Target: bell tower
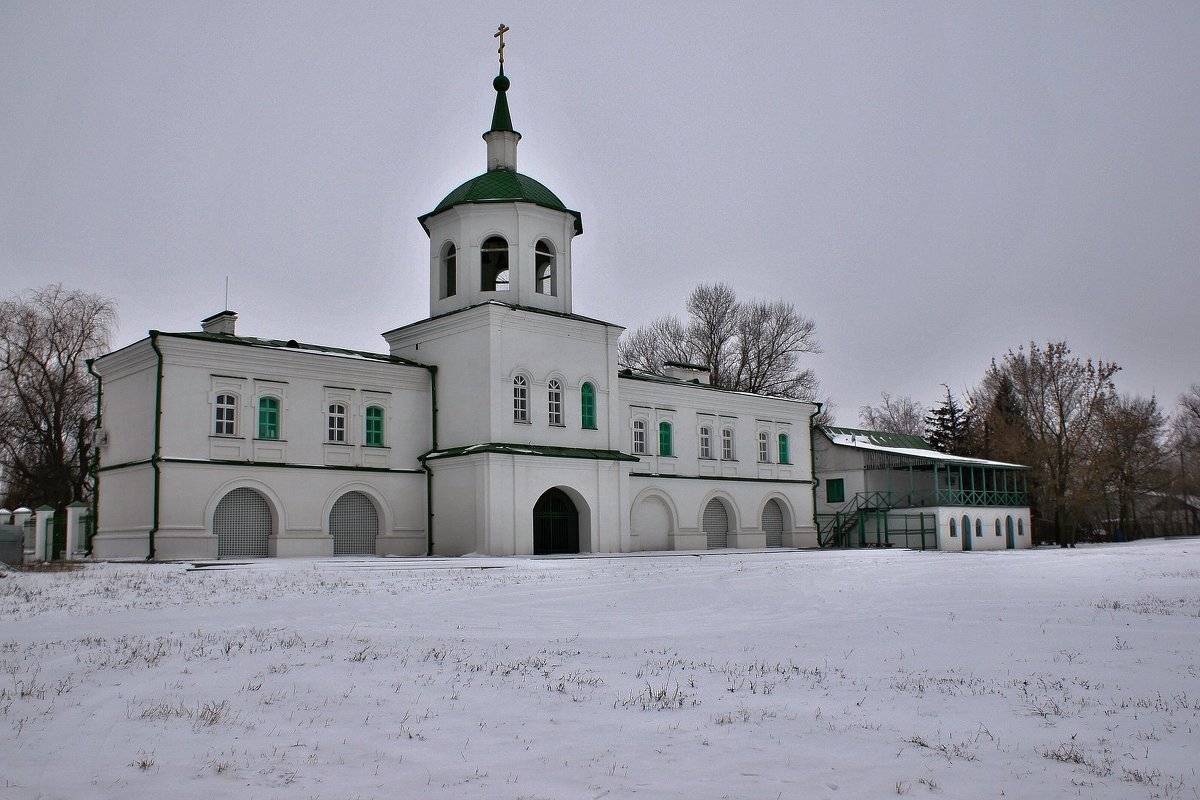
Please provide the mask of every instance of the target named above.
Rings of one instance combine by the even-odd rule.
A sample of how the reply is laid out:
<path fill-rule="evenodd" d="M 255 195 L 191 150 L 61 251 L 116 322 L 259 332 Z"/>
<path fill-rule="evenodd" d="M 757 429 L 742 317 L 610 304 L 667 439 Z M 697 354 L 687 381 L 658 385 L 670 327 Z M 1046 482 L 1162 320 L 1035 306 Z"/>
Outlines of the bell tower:
<path fill-rule="evenodd" d="M 517 171 L 517 147 L 522 135 L 513 128 L 507 95 L 512 83 L 504 71 L 504 35 L 509 29 L 502 24 L 495 35 L 499 40 L 499 71 L 492 84 L 496 95 L 490 130 L 484 133 L 487 171 L 455 188 L 432 211 L 418 218 L 430 239 L 430 317 L 436 316 L 490 301 L 563 313 L 571 313 L 571 244 L 573 237 L 582 233 L 581 213 L 568 209 L 552 191 L 538 181 Z"/>

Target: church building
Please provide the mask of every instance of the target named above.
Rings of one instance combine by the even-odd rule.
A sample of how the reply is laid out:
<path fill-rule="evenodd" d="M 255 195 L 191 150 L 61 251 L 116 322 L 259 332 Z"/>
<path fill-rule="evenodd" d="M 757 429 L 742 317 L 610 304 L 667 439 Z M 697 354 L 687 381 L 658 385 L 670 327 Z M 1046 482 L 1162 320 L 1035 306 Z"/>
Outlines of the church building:
<path fill-rule="evenodd" d="M 385 332 L 386 353 L 361 352 L 288 340 L 239 336 L 234 312 L 224 311 L 202 320 L 199 332 L 159 332 L 95 360 L 99 387 L 97 526 L 92 549 L 97 558 L 193 559 L 344 555 L 505 555 L 817 546 L 811 428 L 818 404 L 723 390 L 708 385 L 708 367 L 670 363 L 659 376 L 620 369 L 616 349 L 622 326 L 573 313 L 571 241 L 583 232 L 582 217 L 536 180 L 517 171 L 518 132 L 511 125 L 502 47 L 494 110 L 486 141 L 486 171 L 454 189 L 418 220 L 429 236 L 429 317 Z"/>

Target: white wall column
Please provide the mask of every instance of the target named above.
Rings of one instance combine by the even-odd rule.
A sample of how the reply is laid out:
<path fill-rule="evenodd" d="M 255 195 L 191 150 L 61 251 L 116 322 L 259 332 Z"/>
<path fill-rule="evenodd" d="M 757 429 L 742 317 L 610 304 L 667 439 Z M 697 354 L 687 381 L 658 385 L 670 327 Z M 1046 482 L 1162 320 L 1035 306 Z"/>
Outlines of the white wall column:
<path fill-rule="evenodd" d="M 35 513 L 36 518 L 34 548 L 34 560 L 48 561 L 52 560 L 53 533 L 52 526 L 54 511 L 51 507 L 45 505 L 38 508 Z"/>
<path fill-rule="evenodd" d="M 64 559 L 70 561 L 82 557 L 84 537 L 83 522 L 88 512 L 88 506 L 80 501 L 74 501 L 67 509 L 66 540 Z"/>

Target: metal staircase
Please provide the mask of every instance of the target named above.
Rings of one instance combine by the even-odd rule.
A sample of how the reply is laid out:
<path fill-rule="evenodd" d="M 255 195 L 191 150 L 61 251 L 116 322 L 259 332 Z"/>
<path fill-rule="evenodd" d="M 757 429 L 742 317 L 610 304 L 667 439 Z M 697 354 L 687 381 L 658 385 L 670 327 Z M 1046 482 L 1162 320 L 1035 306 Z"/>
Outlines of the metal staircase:
<path fill-rule="evenodd" d="M 818 528 L 818 544 L 822 547 L 850 547 L 850 534 L 859 527 L 866 514 L 879 511 L 885 511 L 898 507 L 891 492 L 858 492 L 853 499 Z"/>

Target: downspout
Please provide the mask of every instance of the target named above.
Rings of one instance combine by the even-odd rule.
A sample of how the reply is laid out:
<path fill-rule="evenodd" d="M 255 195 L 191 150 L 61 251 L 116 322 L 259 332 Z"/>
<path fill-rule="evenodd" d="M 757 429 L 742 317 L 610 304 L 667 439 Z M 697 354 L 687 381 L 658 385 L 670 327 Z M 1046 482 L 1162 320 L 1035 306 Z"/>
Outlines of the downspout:
<path fill-rule="evenodd" d="M 98 511 L 100 486 L 98 477 L 99 461 L 99 446 L 93 439 L 92 453 L 89 463 L 89 474 L 93 481 L 92 504 L 89 515 L 91 533 L 85 541 L 85 550 L 88 556 L 92 554 L 92 540 L 98 529 Z M 102 427 L 101 413 L 103 385 L 102 378 L 93 368 L 94 360 L 90 358 L 85 361 L 89 374 L 95 379 L 97 387 L 94 429 L 99 431 Z"/>
<path fill-rule="evenodd" d="M 422 457 L 421 464 L 426 476 L 427 526 L 427 557 L 432 556 L 434 543 L 433 530 L 434 515 L 433 506 L 433 472 L 427 461 Z M 431 451 L 436 451 L 438 447 L 438 417 L 437 386 L 436 377 L 438 368 L 434 365 L 427 365 L 425 369 L 429 371 L 431 382 Z"/>
<path fill-rule="evenodd" d="M 157 357 L 156 385 L 155 391 L 154 435 L 153 452 L 150 459 L 153 475 L 152 525 L 148 533 L 148 549 L 147 562 L 155 559 L 155 537 L 159 527 L 161 476 L 160 463 L 163 368 L 163 356 L 157 341 L 159 331 L 150 330 L 149 335 L 150 345 Z"/>
<path fill-rule="evenodd" d="M 812 478 L 812 493 L 813 525 L 816 532 L 818 546 L 820 546 L 820 528 L 817 516 L 818 479 L 816 475 L 815 454 L 816 437 L 817 433 L 813 424 L 815 417 L 821 413 L 822 403 L 816 402 L 816 408 L 810 416 L 810 474 Z"/>

